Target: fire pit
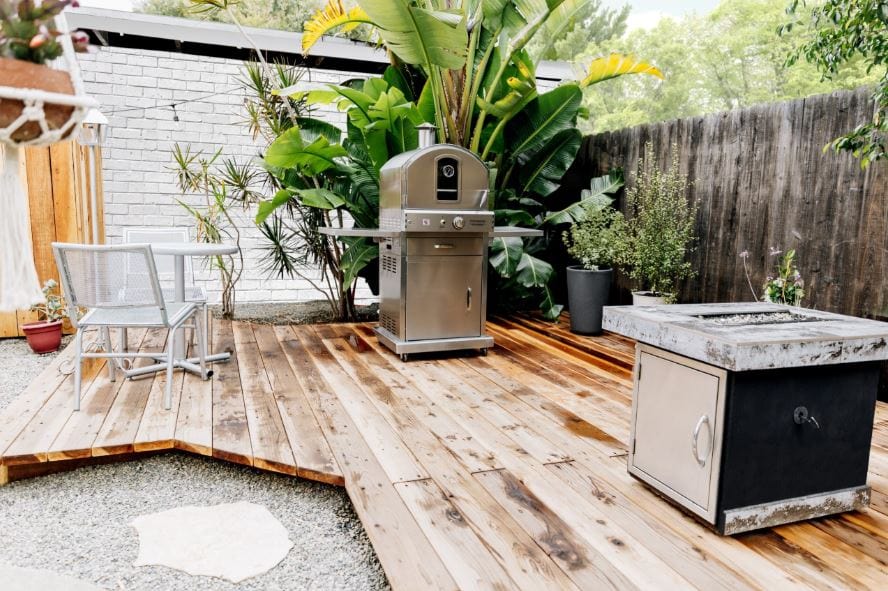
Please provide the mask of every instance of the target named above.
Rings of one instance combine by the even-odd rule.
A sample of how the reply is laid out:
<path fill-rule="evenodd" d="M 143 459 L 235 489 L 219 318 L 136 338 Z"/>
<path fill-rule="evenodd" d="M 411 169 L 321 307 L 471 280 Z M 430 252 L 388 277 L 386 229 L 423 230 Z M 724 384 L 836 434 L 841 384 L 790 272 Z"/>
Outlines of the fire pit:
<path fill-rule="evenodd" d="M 729 534 L 866 507 L 870 494 L 866 481 L 879 369 L 877 363 L 888 358 L 888 323 L 768 303 L 606 307 L 603 328 L 637 340 L 629 472 L 715 527 L 720 533 Z"/>

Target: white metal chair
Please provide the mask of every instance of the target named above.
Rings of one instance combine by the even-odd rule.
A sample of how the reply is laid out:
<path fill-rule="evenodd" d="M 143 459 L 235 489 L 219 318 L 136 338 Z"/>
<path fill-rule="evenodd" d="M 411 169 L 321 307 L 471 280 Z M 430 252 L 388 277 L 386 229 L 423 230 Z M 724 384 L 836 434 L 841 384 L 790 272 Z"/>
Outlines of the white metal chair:
<path fill-rule="evenodd" d="M 95 245 L 52 243 L 72 323 L 77 330 L 75 337 L 75 411 L 80 409 L 82 358 L 107 358 L 114 360 L 129 358 L 159 358 L 158 353 L 127 352 L 125 344 L 121 343 L 119 352 L 114 352 L 108 329 L 133 327 L 170 329 L 162 362 L 132 370 L 119 369 L 127 378 L 155 371 L 166 370 L 164 407 L 170 410 L 172 398 L 172 376 L 176 363 L 173 346 L 175 334 L 190 317 L 194 319 L 198 344 L 201 377 L 206 380 L 209 376 L 206 364 L 205 320 L 200 312 L 201 304 L 194 302 L 167 303 L 164 299 L 150 244 Z M 83 352 L 83 330 L 90 327 L 100 328 L 105 346 L 105 352 Z M 118 366 L 114 363 L 108 363 L 110 379 L 115 380 Z M 86 313 L 78 319 L 78 310 L 86 308 Z"/>
<path fill-rule="evenodd" d="M 191 241 L 189 228 L 185 227 L 162 228 L 152 227 L 125 227 L 123 233 L 123 243 L 146 244 L 186 243 Z M 165 299 L 169 301 L 175 300 L 172 286 L 175 274 L 174 257 L 170 255 L 162 255 L 154 253 L 154 258 L 158 276 L 161 282 Z M 186 257 L 184 261 L 185 267 L 185 276 L 191 278 L 190 284 L 186 283 L 185 290 L 185 301 L 204 302 L 207 300 L 205 289 L 194 284 L 194 279 L 192 261 L 190 257 Z M 129 263 L 126 270 L 129 274 Z"/>

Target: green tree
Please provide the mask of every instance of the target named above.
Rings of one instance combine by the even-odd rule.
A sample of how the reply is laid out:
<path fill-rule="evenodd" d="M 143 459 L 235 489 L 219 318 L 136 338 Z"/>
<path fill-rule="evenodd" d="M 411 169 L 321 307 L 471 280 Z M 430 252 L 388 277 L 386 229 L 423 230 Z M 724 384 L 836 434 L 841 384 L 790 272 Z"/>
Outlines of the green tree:
<path fill-rule="evenodd" d="M 813 33 L 791 56 L 788 63 L 793 65 L 801 55 L 821 72 L 823 80 L 834 80 L 851 68 L 864 64 L 868 72 L 878 77 L 873 97 L 875 105 L 873 117 L 869 122 L 863 123 L 846 135 L 836 139 L 831 144 L 836 151 L 851 151 L 864 168 L 871 162 L 887 158 L 886 141 L 888 134 L 888 3 L 884 0 L 827 0 L 806 11 L 806 1 L 792 0 L 786 12 L 795 19 L 781 28 L 781 34 L 788 35 L 800 26 L 809 28 Z"/>
<path fill-rule="evenodd" d="M 877 82 L 879 75 L 876 71 L 867 72 L 867 65 L 860 59 L 853 60 L 830 80 L 822 80 L 814 65 L 803 62 L 788 66 L 785 58 L 810 39 L 810 29 L 801 25 L 779 37 L 774 33 L 786 21 L 786 13 L 780 5 L 769 0 L 723 0 L 715 10 L 706 15 L 689 15 L 681 19 L 663 19 L 652 30 L 634 30 L 623 37 L 589 45 L 577 61 L 612 51 L 628 54 L 656 56 L 658 66 L 666 76 L 664 82 L 653 84 L 645 77 L 630 77 L 588 89 L 583 98 L 591 116 L 583 124 L 585 132 L 597 132 L 745 107 L 763 102 L 789 100 L 840 89 L 850 89 Z"/>
<path fill-rule="evenodd" d="M 627 3 L 621 9 L 603 7 L 601 0 L 595 0 L 588 3 L 582 11 L 571 19 L 570 23 L 558 37 L 547 41 L 533 39 L 530 45 L 531 49 L 549 45 L 542 54 L 543 59 L 552 60 L 571 61 L 576 56 L 576 47 L 584 47 L 591 43 L 600 43 L 625 34 L 626 30 L 626 22 L 630 12 L 630 7 Z"/>
<path fill-rule="evenodd" d="M 320 0 L 242 0 L 238 3 L 232 5 L 241 24 L 245 26 L 293 31 L 302 31 L 303 25 L 317 11 L 321 4 Z M 192 3 L 187 0 L 142 0 L 135 8 L 140 12 L 161 15 L 214 21 L 229 22 L 229 18 L 224 11 L 195 12 Z"/>

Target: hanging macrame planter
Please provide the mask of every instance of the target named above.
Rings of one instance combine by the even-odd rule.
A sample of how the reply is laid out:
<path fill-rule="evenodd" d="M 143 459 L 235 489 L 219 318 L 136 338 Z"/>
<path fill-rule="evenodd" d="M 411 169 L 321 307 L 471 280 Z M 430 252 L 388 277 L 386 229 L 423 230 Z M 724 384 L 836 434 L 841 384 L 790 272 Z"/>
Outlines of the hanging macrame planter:
<path fill-rule="evenodd" d="M 64 54 L 54 62 L 60 69 L 21 60 L 0 57 L 0 164 L 0 313 L 26 309 L 44 300 L 34 264 L 28 201 L 20 174 L 24 146 L 43 146 L 74 138 L 87 111 L 98 104 L 85 94 L 73 46 L 63 19 L 59 18 L 57 23 Z"/>

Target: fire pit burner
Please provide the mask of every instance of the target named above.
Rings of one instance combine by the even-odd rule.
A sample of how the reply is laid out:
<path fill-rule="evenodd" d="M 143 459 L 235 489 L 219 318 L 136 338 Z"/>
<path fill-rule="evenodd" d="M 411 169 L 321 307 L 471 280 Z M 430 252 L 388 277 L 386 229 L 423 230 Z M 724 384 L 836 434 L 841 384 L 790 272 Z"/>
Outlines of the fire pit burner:
<path fill-rule="evenodd" d="M 802 322 L 817 322 L 823 319 L 807 316 L 789 311 L 781 311 L 779 312 L 748 313 L 702 315 L 697 315 L 696 318 L 721 326 L 746 326 L 770 324 L 778 324 Z"/>

